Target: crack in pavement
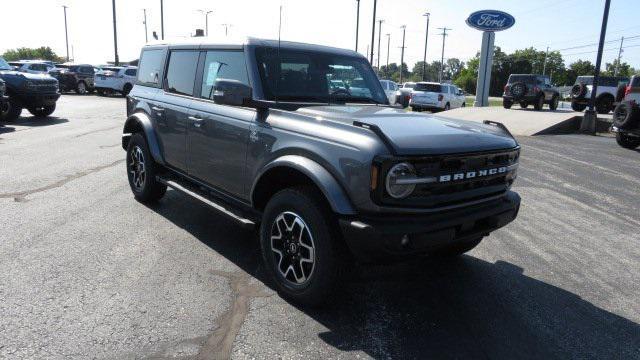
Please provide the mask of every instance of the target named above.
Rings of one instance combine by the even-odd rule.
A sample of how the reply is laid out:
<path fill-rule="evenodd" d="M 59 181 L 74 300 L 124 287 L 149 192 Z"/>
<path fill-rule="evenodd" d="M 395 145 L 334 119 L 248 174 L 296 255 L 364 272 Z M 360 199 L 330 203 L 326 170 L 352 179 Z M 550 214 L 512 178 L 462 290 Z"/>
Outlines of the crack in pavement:
<path fill-rule="evenodd" d="M 100 132 L 103 132 L 116 129 L 121 127 L 121 125 L 117 125 L 119 126 L 115 126 L 107 128 L 99 129 L 83 133 L 74 136 L 74 138 L 77 138 L 92 134 Z"/>
<path fill-rule="evenodd" d="M 214 270 L 212 270 L 212 274 L 226 278 L 229 282 L 233 292 L 233 301 L 229 309 L 215 320 L 219 327 L 209 337 L 202 347 L 195 359 L 229 359 L 231 354 L 234 342 L 249 312 L 249 304 L 251 299 L 261 297 L 269 297 L 270 295 L 263 292 L 259 284 L 253 284 L 249 283 L 251 277 L 245 273 L 240 274 Z"/>
<path fill-rule="evenodd" d="M 111 148 L 119 146 L 123 146 L 122 145 L 121 143 L 116 143 L 118 144 L 108 145 L 103 145 L 99 146 L 100 149 L 104 149 Z"/>
<path fill-rule="evenodd" d="M 124 159 L 120 159 L 109 164 L 100 166 L 77 172 L 53 183 L 48 185 L 33 189 L 10 193 L 0 193 L 0 199 L 9 198 L 13 198 L 15 202 L 25 202 L 27 201 L 26 197 L 33 194 L 46 191 L 63 186 L 67 183 L 77 179 L 91 174 L 117 165 L 125 161 Z"/>

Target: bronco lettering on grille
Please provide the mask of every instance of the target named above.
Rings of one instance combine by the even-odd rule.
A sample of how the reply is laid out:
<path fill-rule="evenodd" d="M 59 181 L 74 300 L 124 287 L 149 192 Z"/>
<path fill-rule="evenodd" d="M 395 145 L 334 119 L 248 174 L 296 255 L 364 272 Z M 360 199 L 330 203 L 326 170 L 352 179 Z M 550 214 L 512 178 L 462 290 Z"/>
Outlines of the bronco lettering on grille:
<path fill-rule="evenodd" d="M 504 166 L 502 167 L 473 171 L 469 171 L 457 173 L 442 175 L 438 176 L 438 182 L 442 183 L 445 182 L 458 181 L 468 179 L 484 177 L 489 176 L 506 173 L 508 171 L 508 167 Z"/>

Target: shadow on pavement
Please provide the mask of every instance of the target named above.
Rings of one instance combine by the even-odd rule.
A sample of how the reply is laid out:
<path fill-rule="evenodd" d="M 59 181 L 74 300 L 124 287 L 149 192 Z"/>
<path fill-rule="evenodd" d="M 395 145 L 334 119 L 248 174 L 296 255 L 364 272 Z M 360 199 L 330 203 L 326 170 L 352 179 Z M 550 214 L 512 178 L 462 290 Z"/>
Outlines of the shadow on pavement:
<path fill-rule="evenodd" d="M 61 118 L 53 116 L 45 117 L 38 117 L 32 116 L 26 117 L 22 116 L 17 120 L 11 122 L 10 124 L 15 125 L 35 127 L 48 126 L 56 125 L 66 123 L 70 120 L 65 118 Z"/>
<path fill-rule="evenodd" d="M 297 308 L 329 330 L 317 335 L 327 344 L 344 351 L 362 351 L 374 358 L 501 358 L 640 358 L 640 325 L 593 305 L 571 292 L 525 275 L 522 268 L 504 261 L 492 263 L 470 256 L 463 256 L 449 261 L 417 260 L 401 264 L 377 266 L 358 266 L 348 277 L 341 293 L 324 309 Z M 270 285 L 262 268 L 256 234 L 242 230 L 233 223 L 197 202 L 169 190 L 166 196 L 153 210 L 186 231 L 257 279 Z"/>
<path fill-rule="evenodd" d="M 9 127 L 5 126 L 1 123 L 0 124 L 0 134 L 15 132 L 15 128 L 10 126 Z"/>

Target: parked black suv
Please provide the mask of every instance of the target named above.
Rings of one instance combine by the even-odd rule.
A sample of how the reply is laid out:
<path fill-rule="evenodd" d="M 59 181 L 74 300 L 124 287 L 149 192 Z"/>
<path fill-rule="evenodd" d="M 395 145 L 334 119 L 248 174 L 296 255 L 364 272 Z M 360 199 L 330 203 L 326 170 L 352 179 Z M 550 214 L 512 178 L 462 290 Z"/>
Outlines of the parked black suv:
<path fill-rule="evenodd" d="M 626 100 L 617 105 L 613 114 L 613 125 L 611 129 L 616 135 L 616 142 L 622 147 L 629 149 L 637 149 L 640 145 L 640 109 L 635 101 L 631 100 Z"/>
<path fill-rule="evenodd" d="M 57 101 L 60 95 L 58 91 L 58 81 L 50 76 L 45 74 L 34 74 L 19 72 L 15 71 L 4 59 L 0 57 L 0 79 L 3 80 L 6 88 L 5 96 L 8 96 L 7 101 L 3 103 L 0 119 L 7 121 L 12 121 L 18 119 L 21 113 L 23 108 L 25 108 L 34 115 L 40 117 L 45 117 L 51 115 L 55 110 Z"/>
<path fill-rule="evenodd" d="M 87 92 L 92 93 L 95 91 L 95 70 L 92 65 L 64 64 L 56 64 L 56 68 L 48 72 L 60 82 L 60 90 L 63 92 L 67 92 L 74 91 L 78 94 L 86 94 Z"/>
<path fill-rule="evenodd" d="M 324 301 L 338 282 L 340 272 L 353 261 L 381 261 L 427 254 L 445 256 L 459 255 L 477 246 L 486 235 L 516 219 L 521 198 L 510 189 L 516 177 L 520 146 L 500 123 L 477 123 L 428 117 L 391 106 L 368 60 L 354 51 L 297 43 L 252 39 L 242 44 L 185 44 L 144 46 L 141 54 L 137 83 L 128 96 L 122 145 L 126 152 L 126 171 L 132 192 L 138 201 L 151 202 L 161 199 L 168 187 L 195 198 L 246 227 L 259 227 L 261 254 L 278 290 L 292 300 L 309 304 Z M 343 88 L 331 90 L 329 79 L 358 85 L 357 92 Z"/>
<path fill-rule="evenodd" d="M 522 108 L 526 108 L 530 105 L 533 105 L 535 110 L 542 110 L 544 104 L 548 104 L 551 110 L 556 110 L 558 106 L 560 95 L 558 91 L 551 85 L 549 77 L 541 75 L 521 74 L 511 74 L 504 88 L 503 99 L 503 107 L 509 110 L 514 103 L 518 103 Z"/>

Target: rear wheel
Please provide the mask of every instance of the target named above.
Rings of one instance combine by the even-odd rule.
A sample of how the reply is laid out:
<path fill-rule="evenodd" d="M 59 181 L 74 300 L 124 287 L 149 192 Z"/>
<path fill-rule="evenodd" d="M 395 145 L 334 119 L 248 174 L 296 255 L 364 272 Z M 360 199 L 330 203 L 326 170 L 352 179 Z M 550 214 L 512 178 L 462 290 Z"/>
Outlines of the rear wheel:
<path fill-rule="evenodd" d="M 327 300 L 339 281 L 346 259 L 346 247 L 338 232 L 335 217 L 319 192 L 311 187 L 297 187 L 280 191 L 271 198 L 266 207 L 260 229 L 261 248 L 264 262 L 280 294 L 295 302 L 307 305 L 317 305 Z"/>
<path fill-rule="evenodd" d="M 540 95 L 537 99 L 535 103 L 534 104 L 534 109 L 537 111 L 543 110 L 542 109 L 544 105 L 544 96 L 542 95 Z"/>
<path fill-rule="evenodd" d="M 613 108 L 613 104 L 614 100 L 613 97 L 609 96 L 602 96 L 596 103 L 596 111 L 600 114 L 608 114 Z"/>
<path fill-rule="evenodd" d="M 632 137 L 628 135 L 621 133 L 617 133 L 616 136 L 616 140 L 619 145 L 624 148 L 629 149 L 636 149 L 639 145 L 640 147 L 640 137 Z"/>
<path fill-rule="evenodd" d="M 549 105 L 550 110 L 553 111 L 557 110 L 559 103 L 559 98 L 558 96 L 554 96 L 551 101 Z"/>
<path fill-rule="evenodd" d="M 9 121 L 14 121 L 19 118 L 22 111 L 22 107 L 15 101 L 10 98 L 9 100 L 0 114 L 0 120 Z"/>
<path fill-rule="evenodd" d="M 122 95 L 125 97 L 129 94 L 132 89 L 132 85 L 130 84 L 125 84 L 123 88 Z"/>
<path fill-rule="evenodd" d="M 519 104 L 522 109 L 526 109 L 527 108 L 529 104 L 528 103 L 523 101 L 524 102 L 520 102 Z"/>
<path fill-rule="evenodd" d="M 51 115 L 55 110 L 56 108 L 56 104 L 46 106 L 30 108 L 27 110 L 33 115 L 37 117 L 47 117 Z"/>
<path fill-rule="evenodd" d="M 448 103 L 446 103 L 444 109 L 444 111 L 446 111 L 450 110 L 450 104 Z"/>
<path fill-rule="evenodd" d="M 83 81 L 79 81 L 77 85 L 75 90 L 77 94 L 81 95 L 85 95 L 87 93 L 87 89 L 86 85 Z"/>
<path fill-rule="evenodd" d="M 572 101 L 571 106 L 572 110 L 576 111 L 577 112 L 581 112 L 585 110 L 586 109 L 586 105 L 584 104 L 580 104 Z"/>
<path fill-rule="evenodd" d="M 157 201 L 163 197 L 167 189 L 166 185 L 159 183 L 156 179 L 156 175 L 160 172 L 161 168 L 154 161 L 150 153 L 145 137 L 140 133 L 134 133 L 130 140 L 127 149 L 127 156 L 126 161 L 128 178 L 130 186 L 135 198 L 139 201 L 145 203 L 151 203 Z"/>

